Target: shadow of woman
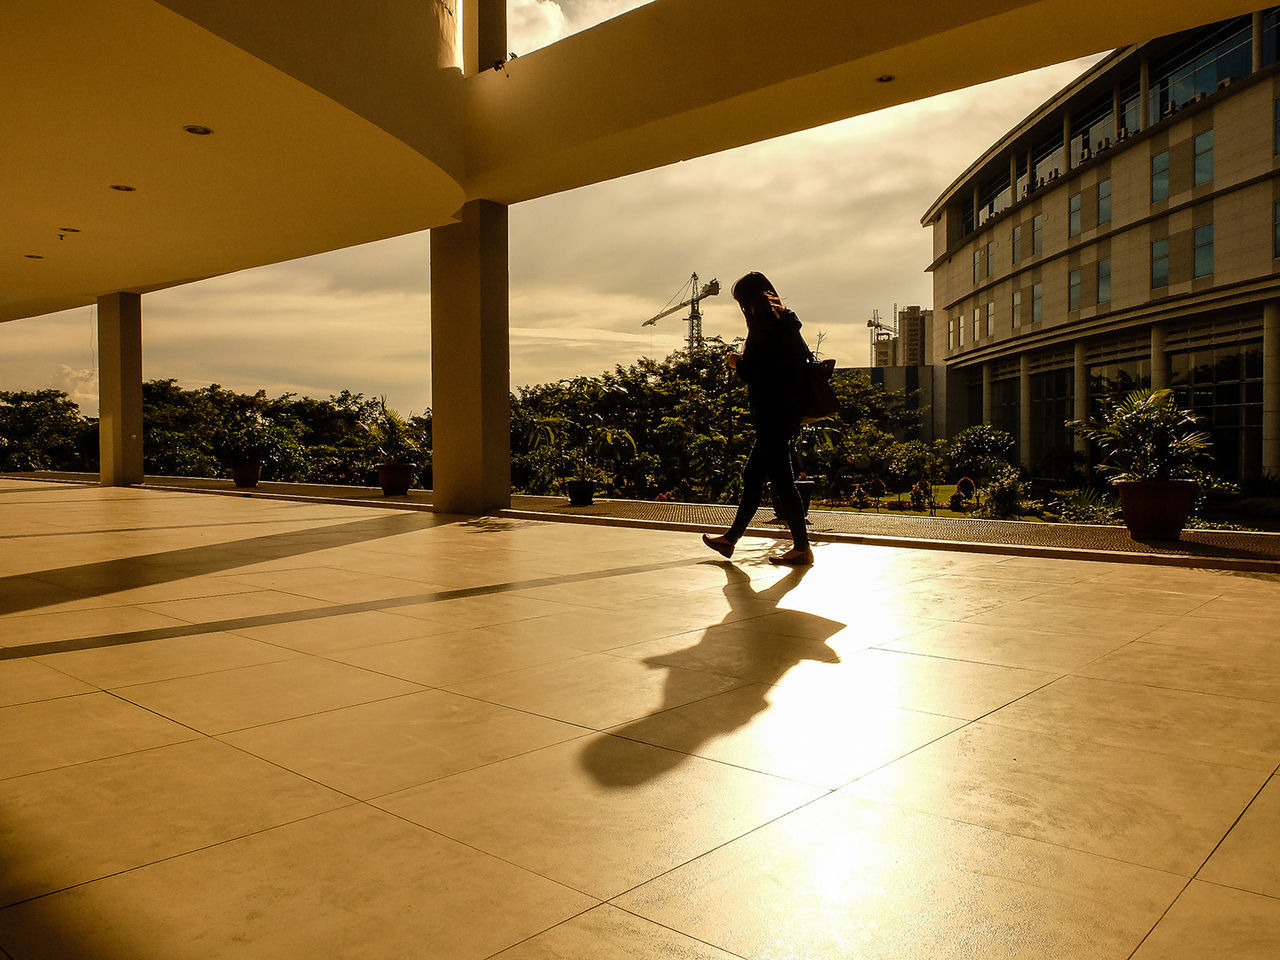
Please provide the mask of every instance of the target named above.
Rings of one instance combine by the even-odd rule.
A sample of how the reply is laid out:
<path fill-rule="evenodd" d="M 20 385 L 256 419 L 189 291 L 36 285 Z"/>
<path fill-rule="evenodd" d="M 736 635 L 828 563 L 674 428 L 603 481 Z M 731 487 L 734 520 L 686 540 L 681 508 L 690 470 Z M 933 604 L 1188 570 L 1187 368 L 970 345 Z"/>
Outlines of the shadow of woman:
<path fill-rule="evenodd" d="M 696 644 L 679 651 L 648 658 L 644 662 L 652 668 L 668 669 L 662 705 L 650 714 L 592 738 L 582 751 L 582 765 L 597 782 L 606 787 L 632 787 L 652 780 L 694 756 L 703 744 L 737 730 L 769 707 L 765 692 L 803 659 L 837 663 L 840 657 L 825 642 L 846 624 L 801 611 L 788 611 L 787 636 L 751 628 L 752 620 L 773 613 L 783 598 L 801 583 L 812 567 L 794 567 L 768 587 L 757 591 L 749 574 L 728 561 L 705 561 L 721 567 L 727 576 L 723 591 L 730 608 L 720 622 L 705 628 Z M 707 672 L 740 678 L 745 685 L 725 696 L 707 697 L 705 683 Z M 700 700 L 701 710 L 677 710 Z"/>

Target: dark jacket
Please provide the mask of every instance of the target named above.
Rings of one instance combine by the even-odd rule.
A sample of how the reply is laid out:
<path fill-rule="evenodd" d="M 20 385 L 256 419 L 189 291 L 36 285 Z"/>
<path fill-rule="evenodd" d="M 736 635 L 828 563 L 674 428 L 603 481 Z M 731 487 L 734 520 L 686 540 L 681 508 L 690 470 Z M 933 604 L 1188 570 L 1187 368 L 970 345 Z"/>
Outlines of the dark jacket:
<path fill-rule="evenodd" d="M 749 329 L 742 355 L 737 365 L 737 373 L 748 385 L 749 406 L 755 428 L 780 428 L 792 433 L 799 427 L 807 399 L 808 383 L 807 367 L 811 354 L 800 333 L 801 324 L 793 312 L 787 310 L 778 320 Z"/>

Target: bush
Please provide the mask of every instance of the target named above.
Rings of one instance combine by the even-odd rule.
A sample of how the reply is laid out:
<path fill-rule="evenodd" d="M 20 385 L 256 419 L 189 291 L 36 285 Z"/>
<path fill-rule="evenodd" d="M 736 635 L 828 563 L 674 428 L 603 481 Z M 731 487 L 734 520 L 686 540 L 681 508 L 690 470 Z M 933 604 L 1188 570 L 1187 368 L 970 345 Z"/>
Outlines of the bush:
<path fill-rule="evenodd" d="M 990 480 L 981 490 L 981 505 L 974 511 L 975 515 L 990 519 L 1011 519 L 1026 515 L 1039 515 L 1044 506 L 1030 497 L 1029 486 L 1016 469 L 1007 466 L 994 474 Z"/>

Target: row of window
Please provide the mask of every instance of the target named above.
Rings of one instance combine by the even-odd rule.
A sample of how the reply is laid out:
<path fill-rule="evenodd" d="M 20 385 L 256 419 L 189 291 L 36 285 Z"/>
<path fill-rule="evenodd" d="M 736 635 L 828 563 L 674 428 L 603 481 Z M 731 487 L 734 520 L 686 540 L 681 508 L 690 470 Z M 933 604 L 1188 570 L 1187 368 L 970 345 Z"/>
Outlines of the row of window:
<path fill-rule="evenodd" d="M 1192 278 L 1197 279 L 1212 275 L 1214 267 L 1214 225 L 1206 224 L 1194 229 L 1192 236 Z M 1151 242 L 1151 289 L 1158 289 L 1169 285 L 1170 240 L 1166 237 Z M 1037 283 L 1031 287 L 1030 317 L 1023 316 L 1023 290 L 1015 290 L 1011 296 L 1011 317 L 1014 328 L 1027 321 L 1036 322 L 1042 320 L 1043 302 L 1043 284 Z M 1112 264 L 1110 258 L 1103 258 L 1094 263 L 1093 278 L 1097 304 L 1108 303 L 1111 299 Z M 972 314 L 972 342 L 994 335 L 994 302 L 975 307 Z M 1081 310 L 1084 275 L 1082 267 L 1068 271 L 1068 311 Z M 962 348 L 965 342 L 964 316 L 958 316 L 948 321 L 948 349 Z M 1275 227 L 1275 255 L 1280 258 L 1280 202 L 1274 205 Z"/>
<path fill-rule="evenodd" d="M 1193 143 L 1193 187 L 1212 182 L 1214 167 L 1214 132 L 1210 130 L 1195 136 Z M 1166 200 L 1169 195 L 1170 154 L 1167 150 L 1153 156 L 1151 163 L 1151 203 Z M 975 285 L 992 276 L 995 244 L 992 240 L 973 252 L 973 281 Z M 1096 203 L 1096 221 L 1098 225 L 1110 223 L 1112 215 L 1112 182 L 1109 178 L 1098 182 Z M 1068 237 L 1076 237 L 1082 233 L 1084 193 L 1078 192 L 1068 198 Z M 1031 225 L 1032 254 L 1041 253 L 1043 246 L 1044 214 L 1034 216 Z M 1016 266 L 1022 259 L 1023 224 L 1012 227 L 1012 263 Z M 1277 151 L 1280 152 L 1280 100 L 1276 100 L 1276 129 Z"/>

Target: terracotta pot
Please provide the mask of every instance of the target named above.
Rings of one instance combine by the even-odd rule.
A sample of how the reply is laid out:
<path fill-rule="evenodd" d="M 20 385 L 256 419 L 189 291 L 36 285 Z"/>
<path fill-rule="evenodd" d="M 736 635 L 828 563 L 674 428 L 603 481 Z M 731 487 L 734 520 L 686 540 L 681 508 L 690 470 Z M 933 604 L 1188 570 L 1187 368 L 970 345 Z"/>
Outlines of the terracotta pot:
<path fill-rule="evenodd" d="M 261 477 L 261 464 L 244 464 L 231 466 L 230 471 L 234 484 L 238 488 L 255 488 Z"/>
<path fill-rule="evenodd" d="M 1175 540 L 1179 538 L 1191 510 L 1197 486 L 1194 480 L 1146 480 L 1142 481 L 1121 481 L 1114 483 L 1120 494 L 1123 520 L 1134 540 Z"/>
<path fill-rule="evenodd" d="M 385 496 L 401 496 L 407 494 L 414 477 L 414 464 L 394 462 L 377 464 L 376 468 L 378 472 L 379 484 Z"/>
<path fill-rule="evenodd" d="M 591 480 L 574 479 L 566 481 L 566 487 L 569 497 L 570 506 L 587 506 L 593 504 L 594 484 Z"/>

